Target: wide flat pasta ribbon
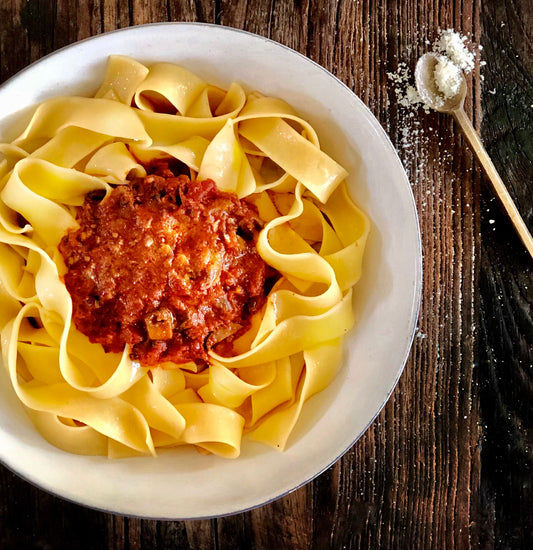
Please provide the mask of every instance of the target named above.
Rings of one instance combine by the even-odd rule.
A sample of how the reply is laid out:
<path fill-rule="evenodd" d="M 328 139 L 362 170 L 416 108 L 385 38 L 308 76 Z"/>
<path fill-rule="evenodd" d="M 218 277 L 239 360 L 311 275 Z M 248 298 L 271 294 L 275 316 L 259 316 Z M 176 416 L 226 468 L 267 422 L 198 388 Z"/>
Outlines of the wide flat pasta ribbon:
<path fill-rule="evenodd" d="M 88 129 L 72 126 L 66 126 L 39 148 L 31 153 L 32 158 L 40 159 L 65 168 L 72 168 L 86 157 L 93 153 L 104 144 L 112 139 L 110 136 L 92 131 Z"/>
<path fill-rule="evenodd" d="M 149 70 L 147 75 L 137 87 L 133 99 L 139 108 L 150 111 L 161 110 L 170 106 L 181 115 L 187 115 L 188 109 L 206 86 L 206 82 L 182 67 L 169 63 L 156 63 Z"/>
<path fill-rule="evenodd" d="M 275 362 L 276 375 L 272 383 L 260 389 L 251 396 L 250 404 L 251 406 L 251 415 L 249 421 L 246 425 L 248 431 L 256 425 L 258 421 L 284 403 L 288 403 L 294 400 L 297 386 L 303 367 L 303 358 L 293 356 L 292 358 L 286 357 Z M 243 369 L 243 374 L 252 368 Z"/>
<path fill-rule="evenodd" d="M 320 149 L 316 132 L 307 122 L 295 115 L 294 111 L 283 101 L 263 97 L 251 101 L 236 120 L 239 124 L 239 133 L 290 175 L 299 181 L 321 201 L 325 203 L 332 192 L 347 175 L 346 170 Z M 297 123 L 304 129 L 299 133 L 287 120 Z"/>
<path fill-rule="evenodd" d="M 137 111 L 119 102 L 103 98 L 67 97 L 60 97 L 47 100 L 38 106 L 30 122 L 25 130 L 13 143 L 24 149 L 28 147 L 31 149 L 33 144 L 49 140 L 66 127 L 74 126 L 89 130 L 96 133 L 113 136 L 117 138 L 139 143 L 150 143 L 151 139 L 147 133 Z"/>
<path fill-rule="evenodd" d="M 52 413 L 58 416 L 75 419 L 92 427 L 99 432 L 120 441 L 137 450 L 154 452 L 146 421 L 136 408 L 119 398 L 110 398 L 106 400 L 106 405 L 102 408 L 102 401 L 95 397 L 74 388 L 70 383 L 60 382 L 52 384 L 42 384 L 35 381 L 25 382 L 21 381 L 17 369 L 18 357 L 17 335 L 21 322 L 30 311 L 37 307 L 32 303 L 22 308 L 17 316 L 3 328 L 1 335 L 3 360 L 8 369 L 12 384 L 19 398 L 25 406 L 35 411 Z"/>
<path fill-rule="evenodd" d="M 162 145 L 146 147 L 146 146 L 131 145 L 130 150 L 140 162 L 148 163 L 156 159 L 162 158 L 164 159 L 173 158 L 183 163 L 188 166 L 192 173 L 198 172 L 206 150 L 210 143 L 208 139 L 200 136 L 193 136 L 174 144 Z"/>
<path fill-rule="evenodd" d="M 239 456 L 244 422 L 244 418 L 233 410 L 216 404 L 204 403 L 183 403 L 176 406 L 177 410 L 186 420 L 186 427 L 182 437 L 184 443 L 196 445 L 210 452 L 226 458 L 235 458 Z"/>
<path fill-rule="evenodd" d="M 223 127 L 211 141 L 204 154 L 198 175 L 198 180 L 213 179 L 221 190 L 235 193 L 238 197 L 242 198 L 255 192 L 257 185 L 255 177 L 249 162 L 235 134 L 234 121 L 228 120 Z"/>
<path fill-rule="evenodd" d="M 97 176 L 109 183 L 120 184 L 124 183 L 132 172 L 138 177 L 146 176 L 146 170 L 131 153 L 123 142 L 113 142 L 102 147 L 95 152 L 87 162 L 84 169 L 85 173 L 90 175 Z"/>
<path fill-rule="evenodd" d="M 255 347 L 237 356 L 229 357 L 223 357 L 211 351 L 211 356 L 218 362 L 231 368 L 240 368 L 282 358 L 315 346 L 319 342 L 327 341 L 345 335 L 352 326 L 354 321 L 352 307 L 352 294 L 350 290 L 343 299 L 329 310 L 321 315 L 311 316 L 297 316 L 286 319 L 277 325 L 268 336 Z"/>
<path fill-rule="evenodd" d="M 301 413 L 304 403 L 311 397 L 327 387 L 336 374 L 341 363 L 342 357 L 342 339 L 336 339 L 311 348 L 304 352 L 304 375 L 299 390 L 295 395 L 293 402 L 279 410 L 275 410 L 268 416 L 255 428 L 249 432 L 249 437 L 254 440 L 263 442 L 280 451 L 285 449 L 289 437 Z"/>
<path fill-rule="evenodd" d="M 209 383 L 199 389 L 198 393 L 202 399 L 206 402 L 218 404 L 233 409 L 239 407 L 250 396 L 271 384 L 276 373 L 270 369 L 270 376 L 260 382 L 255 384 L 247 382 L 223 365 L 212 362 L 209 368 Z M 264 370 L 268 369 L 268 365 L 261 365 Z"/>
<path fill-rule="evenodd" d="M 56 247 L 67 230 L 78 227 L 75 217 L 62 205 L 81 205 L 87 193 L 94 190 L 109 190 L 108 185 L 100 179 L 85 174 L 76 170 L 60 167 L 40 159 L 28 158 L 20 161 L 13 170 L 11 175 L 0 195 L 1 199 L 5 205 L 22 215 L 29 223 L 32 229 L 47 246 Z M 9 230 L 10 224 L 2 224 Z"/>
<path fill-rule="evenodd" d="M 43 437 L 51 444 L 69 453 L 84 455 L 106 455 L 108 447 L 108 437 L 102 433 L 87 425 L 81 425 L 74 423 L 68 424 L 57 415 L 53 413 L 34 410 L 30 408 L 26 408 L 27 412 L 30 418 Z"/>
<path fill-rule="evenodd" d="M 107 61 L 105 76 L 103 81 L 99 89 L 94 96 L 97 98 L 102 98 L 114 100 L 123 103 L 127 105 L 131 105 L 133 98 L 139 87 L 149 73 L 149 68 L 128 56 L 116 55 L 110 55 Z"/>

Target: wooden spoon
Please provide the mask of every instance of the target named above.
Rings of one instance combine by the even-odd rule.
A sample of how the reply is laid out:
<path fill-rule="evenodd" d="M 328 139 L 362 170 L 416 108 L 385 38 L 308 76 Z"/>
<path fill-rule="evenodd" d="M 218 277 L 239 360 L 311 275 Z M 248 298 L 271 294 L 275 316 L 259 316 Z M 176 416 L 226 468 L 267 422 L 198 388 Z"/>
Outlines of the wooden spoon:
<path fill-rule="evenodd" d="M 440 112 L 452 114 L 484 169 L 492 185 L 494 191 L 511 220 L 522 241 L 533 259 L 533 239 L 517 208 L 491 160 L 471 122 L 464 111 L 464 104 L 467 88 L 465 79 L 462 73 L 459 91 L 452 97 L 446 98 L 437 88 L 434 74 L 436 66 L 439 60 L 438 55 L 433 53 L 426 53 L 418 60 L 415 71 L 415 79 L 418 92 L 426 105 Z"/>

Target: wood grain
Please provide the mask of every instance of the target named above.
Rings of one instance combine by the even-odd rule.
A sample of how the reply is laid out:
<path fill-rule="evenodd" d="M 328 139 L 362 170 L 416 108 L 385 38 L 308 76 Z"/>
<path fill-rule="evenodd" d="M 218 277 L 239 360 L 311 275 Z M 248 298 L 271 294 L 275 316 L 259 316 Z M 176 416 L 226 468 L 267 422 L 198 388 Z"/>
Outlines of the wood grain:
<path fill-rule="evenodd" d="M 76 40 L 130 25 L 171 20 L 210 22 L 248 30 L 278 41 L 306 55 L 335 74 L 362 98 L 387 131 L 407 170 L 419 212 L 424 254 L 423 299 L 414 346 L 397 388 L 376 421 L 344 457 L 310 484 L 275 502 L 243 514 L 211 520 L 180 522 L 159 522 L 106 514 L 69 503 L 38 490 L 1 467 L 0 472 L 0 548 L 216 549 L 452 549 L 475 548 L 522 549 L 533 547 L 533 408 L 533 268 L 450 117 L 435 113 L 413 112 L 400 106 L 388 76 L 402 61 L 412 68 L 441 28 L 452 27 L 483 45 L 482 58 L 488 63 L 470 74 L 466 107 L 529 226 L 533 229 L 533 65 L 532 44 L 533 12 L 530 0 L 485 1 L 301 0 L 183 0 L 54 0 L 7 0 L 0 5 L 0 77 L 2 81 L 36 59 Z"/>
<path fill-rule="evenodd" d="M 527 548 L 533 546 L 533 408 L 533 265 L 490 193 L 485 193 L 481 205 L 481 224 L 482 238 L 480 277 L 481 299 L 479 349 L 479 374 L 484 438 L 482 444 L 483 483 L 485 504 L 494 525 L 494 539 L 505 548 Z M 487 65 L 485 70 L 483 139 L 503 179 L 508 185 L 529 228 L 533 229 L 533 60 L 532 52 L 533 30 L 533 14 L 530 5 L 507 1 L 503 6 L 493 2 L 483 14 L 483 24 L 490 39 L 483 42 Z"/>

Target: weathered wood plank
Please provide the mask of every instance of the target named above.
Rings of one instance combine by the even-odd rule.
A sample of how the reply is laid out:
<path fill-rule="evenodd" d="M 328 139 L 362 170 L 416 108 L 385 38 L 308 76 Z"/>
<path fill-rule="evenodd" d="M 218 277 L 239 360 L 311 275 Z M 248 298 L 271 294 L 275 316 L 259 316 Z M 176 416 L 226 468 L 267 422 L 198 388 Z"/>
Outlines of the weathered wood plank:
<path fill-rule="evenodd" d="M 489 189 L 482 193 L 480 280 L 481 297 L 480 314 L 480 350 L 478 376 L 481 393 L 483 439 L 482 454 L 482 496 L 486 510 L 485 519 L 494 531 L 494 546 L 506 549 L 533 547 L 533 493 L 531 486 L 533 475 L 533 315 L 533 264 Z M 506 3 L 488 2 L 482 14 L 484 54 L 487 64 L 483 71 L 485 78 L 483 94 L 484 115 L 482 136 L 497 168 L 508 187 L 527 225 L 533 231 L 533 65 L 531 44 L 533 39 L 533 13 L 529 4 L 511 1 Z"/>

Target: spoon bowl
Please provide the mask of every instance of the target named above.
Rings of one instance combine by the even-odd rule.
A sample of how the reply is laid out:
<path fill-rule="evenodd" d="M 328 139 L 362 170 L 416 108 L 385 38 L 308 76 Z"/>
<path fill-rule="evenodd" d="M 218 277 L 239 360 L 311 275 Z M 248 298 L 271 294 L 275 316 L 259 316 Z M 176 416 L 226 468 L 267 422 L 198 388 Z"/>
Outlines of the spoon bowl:
<path fill-rule="evenodd" d="M 418 60 L 415 70 L 415 81 L 418 93 L 426 105 L 437 111 L 447 113 L 451 113 L 463 108 L 467 90 L 466 80 L 462 71 L 460 74 L 460 84 L 458 92 L 450 97 L 446 97 L 444 93 L 438 88 L 435 76 L 435 70 L 439 61 L 439 55 L 434 53 L 426 53 Z"/>

